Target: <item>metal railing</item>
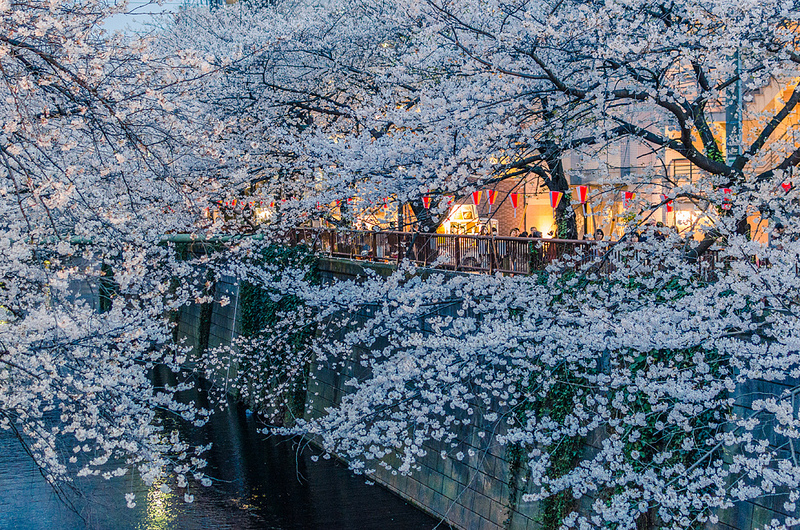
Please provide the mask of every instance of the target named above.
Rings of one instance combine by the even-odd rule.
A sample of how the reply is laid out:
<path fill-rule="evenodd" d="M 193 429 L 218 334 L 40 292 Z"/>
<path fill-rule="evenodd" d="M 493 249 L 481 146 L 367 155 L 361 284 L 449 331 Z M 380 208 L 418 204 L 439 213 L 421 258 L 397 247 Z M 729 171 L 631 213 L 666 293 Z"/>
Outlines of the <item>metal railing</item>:
<path fill-rule="evenodd" d="M 316 251 L 335 257 L 376 262 L 395 263 L 407 259 L 421 266 L 432 266 L 452 270 L 492 273 L 496 272 L 528 274 L 535 271 L 543 270 L 554 261 L 569 257 L 570 265 L 577 269 L 580 265 L 597 257 L 598 244 L 593 241 L 480 236 L 476 235 L 432 234 L 389 231 L 367 231 L 296 228 L 290 232 L 290 240 L 292 244 L 304 243 Z"/>
<path fill-rule="evenodd" d="M 336 230 L 313 228 L 295 228 L 289 232 L 289 244 L 305 244 L 315 251 L 333 257 L 382 263 L 398 263 L 405 258 L 421 266 L 461 271 L 488 273 L 528 274 L 545 269 L 557 260 L 562 270 L 578 270 L 588 263 L 597 263 L 599 271 L 609 273 L 616 269 L 614 264 L 632 259 L 659 268 L 659 264 L 654 264 L 643 250 L 637 250 L 629 244 L 619 246 L 612 243 L 589 240 L 571 240 L 418 233 L 387 231 Z M 709 251 L 696 260 L 698 278 L 708 280 L 716 276 L 716 270 L 726 266 L 718 251 Z"/>

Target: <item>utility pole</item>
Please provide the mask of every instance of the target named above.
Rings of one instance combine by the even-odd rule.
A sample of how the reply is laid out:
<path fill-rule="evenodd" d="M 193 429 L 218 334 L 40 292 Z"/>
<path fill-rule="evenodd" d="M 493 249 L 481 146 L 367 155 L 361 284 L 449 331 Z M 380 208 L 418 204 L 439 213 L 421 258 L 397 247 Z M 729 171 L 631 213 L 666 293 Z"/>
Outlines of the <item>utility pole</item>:
<path fill-rule="evenodd" d="M 731 165 L 736 158 L 741 154 L 742 132 L 742 85 L 740 75 L 741 70 L 739 54 L 737 51 L 734 56 L 734 60 L 736 64 L 735 74 L 737 77 L 736 81 L 728 88 L 726 96 L 726 117 L 725 128 L 726 138 L 725 142 L 726 156 L 726 164 Z"/>

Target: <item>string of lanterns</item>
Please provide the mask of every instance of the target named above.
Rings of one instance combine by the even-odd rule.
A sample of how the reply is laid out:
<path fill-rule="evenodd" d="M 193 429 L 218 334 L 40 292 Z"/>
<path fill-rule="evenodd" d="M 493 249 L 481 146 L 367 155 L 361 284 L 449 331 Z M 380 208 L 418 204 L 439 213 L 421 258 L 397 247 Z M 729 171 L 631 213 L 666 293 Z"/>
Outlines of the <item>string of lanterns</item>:
<path fill-rule="evenodd" d="M 564 191 L 550 191 L 549 193 L 551 208 L 556 209 L 564 195 Z M 586 204 L 588 197 L 588 186 L 576 186 L 579 204 Z M 514 192 L 510 192 L 508 197 L 514 210 L 514 215 L 516 218 L 516 210 L 518 207 L 520 195 L 527 195 Z M 490 213 L 499 193 L 495 190 L 487 190 L 486 194 Z M 472 203 L 476 206 L 480 206 L 483 195 L 483 190 L 476 190 L 471 193 Z M 422 198 L 423 206 L 429 210 L 431 203 L 431 195 L 424 195 Z M 526 194 L 530 196 L 536 194 Z"/>
<path fill-rule="evenodd" d="M 244 201 L 236 199 L 214 201 L 217 206 L 234 209 L 238 206 L 243 209 L 248 207 L 253 208 L 257 205 L 262 208 L 265 201 Z M 573 194 L 571 190 L 565 191 L 549 191 L 550 206 L 553 210 L 557 209 L 565 193 Z M 585 205 L 588 200 L 588 185 L 579 185 L 574 188 L 577 193 L 576 199 L 579 204 Z M 507 196 L 514 211 L 514 217 L 516 218 L 520 195 L 535 196 L 539 194 L 530 194 L 510 192 Z M 729 210 L 732 205 L 732 190 L 728 188 L 722 188 L 722 209 Z M 627 211 L 632 205 L 632 201 L 636 198 L 636 193 L 631 191 L 623 191 L 623 208 Z M 500 193 L 496 190 L 490 189 L 485 191 L 490 213 Z M 667 212 L 674 212 L 674 200 L 669 200 L 666 194 L 659 194 Z M 471 193 L 472 202 L 476 207 L 480 205 L 484 195 L 482 190 L 476 190 Z M 432 197 L 429 193 L 421 197 L 424 208 L 430 209 L 432 202 Z M 779 185 L 787 193 L 793 188 L 793 184 L 789 182 L 784 182 Z M 388 209 L 388 196 L 377 204 L 383 209 Z M 338 208 L 342 206 L 343 200 L 339 199 L 334 202 Z M 455 198 L 450 196 L 447 205 L 453 204 Z M 357 199 L 352 197 L 345 199 L 348 204 Z M 273 209 L 276 203 L 273 199 L 268 206 Z M 322 209 L 324 204 L 317 202 L 317 209 Z M 286 202 L 285 197 L 281 202 Z"/>

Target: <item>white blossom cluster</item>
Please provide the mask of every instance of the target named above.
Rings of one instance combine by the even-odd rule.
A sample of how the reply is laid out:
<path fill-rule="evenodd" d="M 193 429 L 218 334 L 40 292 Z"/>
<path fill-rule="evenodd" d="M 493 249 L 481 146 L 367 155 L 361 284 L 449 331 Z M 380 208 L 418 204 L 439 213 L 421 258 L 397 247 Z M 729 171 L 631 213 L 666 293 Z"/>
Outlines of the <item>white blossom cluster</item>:
<path fill-rule="evenodd" d="M 204 447 L 194 447 L 181 440 L 164 419 L 175 416 L 197 426 L 205 423 L 208 413 L 175 397 L 189 386 L 183 383 L 155 387 L 150 376 L 157 365 L 179 370 L 185 358 L 185 348 L 173 345 L 169 314 L 201 293 L 193 287 L 193 267 L 174 260 L 174 253 L 159 242 L 169 232 L 192 232 L 208 199 L 207 173 L 221 161 L 213 140 L 215 121 L 203 119 L 198 100 L 186 94 L 207 73 L 188 55 L 156 48 L 152 39 L 106 34 L 102 26 L 108 16 L 126 11 L 126 4 L 93 0 L 16 2 L 0 1 L 0 379 L 0 428 L 13 431 L 52 484 L 57 486 L 77 476 L 97 475 L 107 479 L 135 470 L 148 485 L 172 475 L 178 488 L 187 488 L 189 479 L 208 483 L 202 472 Z"/>
<path fill-rule="evenodd" d="M 185 384 L 155 388 L 147 375 L 158 364 L 177 370 L 186 360 L 186 347 L 173 343 L 169 315 L 187 303 L 206 303 L 215 277 L 203 275 L 208 266 L 264 287 L 278 304 L 286 297 L 301 301 L 247 342 L 209 353 L 202 370 L 238 372 L 231 385 L 266 408 L 281 407 L 310 363 L 310 390 L 318 367 L 342 373 L 352 358 L 362 370 L 349 379 L 350 393 L 322 418 L 308 418 L 286 432 L 313 435 L 367 476 L 380 466 L 398 473 L 411 473 L 431 445 L 460 460 L 476 457 L 458 446 L 460 433 L 473 427 L 489 442 L 524 448 L 530 479 L 529 501 L 561 495 L 591 499 L 590 508 L 564 517 L 564 526 L 633 528 L 643 514 L 673 528 L 688 528 L 715 518 L 734 502 L 776 496 L 785 500 L 786 525 L 796 524 L 798 408 L 798 197 L 793 169 L 800 161 L 796 138 L 798 4 L 790 1 L 570 2 L 299 0 L 182 12 L 154 38 L 104 34 L 102 20 L 126 6 L 97 0 L 0 2 L 0 427 L 14 430 L 52 481 L 90 473 L 110 477 L 134 468 L 153 485 L 171 472 L 175 488 L 189 488 L 191 478 L 207 485 L 201 453 L 164 428 L 164 412 L 201 425 L 208 413 L 175 398 Z M 668 200 L 689 201 L 702 217 L 680 236 L 647 230 L 647 242 L 624 240 L 554 264 L 542 275 L 515 277 L 423 273 L 407 262 L 392 275 L 318 285 L 299 267 L 260 269 L 246 259 L 260 241 L 216 240 L 229 251 L 218 259 L 176 260 L 182 244 L 234 228 L 210 212 L 231 199 L 273 204 L 278 216 L 264 233 L 269 242 L 283 237 L 283 229 L 322 216 L 344 224 L 373 210 L 434 196 L 430 224 L 447 209 L 446 194 L 459 196 L 505 179 L 536 176 L 553 189 L 564 184 L 562 160 L 568 153 L 599 167 L 598 206 L 625 187 L 657 187 Z M 735 84 L 750 103 L 779 86 L 783 91 L 771 108 L 747 110 L 740 154 L 724 151 L 718 118 Z M 629 137 L 653 149 L 658 161 L 633 178 L 618 177 L 602 155 Z M 629 236 L 649 221 L 660 206 L 641 195 L 621 222 Z M 562 441 L 596 439 L 566 473 L 553 473 Z M 668 152 L 681 154 L 702 176 L 687 182 L 664 172 Z M 313 324 L 317 331 L 308 343 L 294 344 L 287 338 Z M 746 221 L 766 237 L 747 238 Z M 92 287 L 102 296 L 77 296 Z M 253 179 L 261 186 L 241 196 Z"/>
<path fill-rule="evenodd" d="M 284 335 L 312 322 L 320 328 L 313 343 L 300 356 L 295 348 L 275 364 L 276 348 L 247 348 L 249 364 L 263 367 L 233 381 L 243 390 L 257 384 L 264 406 L 286 398 L 279 384 L 270 396 L 270 384 L 292 362 L 294 372 L 313 359 L 309 391 L 313 391 L 317 370 L 324 369 L 348 378 L 349 393 L 321 418 L 300 420 L 296 427 L 279 432 L 318 436 L 327 451 L 344 457 L 356 472 L 372 475 L 379 465 L 397 473 L 412 473 L 431 447 L 445 447 L 443 456 L 464 459 L 458 441 L 467 428 L 478 429 L 492 443 L 521 445 L 526 450 L 532 490 L 524 500 L 540 500 L 567 490 L 573 498 L 592 497 L 592 514 L 576 513 L 564 523 L 600 527 L 615 523 L 632 528 L 640 514 L 651 511 L 668 527 L 683 528 L 714 519 L 734 502 L 779 494 L 785 496 L 787 513 L 793 513 L 800 476 L 795 450 L 800 434 L 800 416 L 796 399 L 800 362 L 797 346 L 797 242 L 767 254 L 771 264 L 755 269 L 751 260 L 738 258 L 751 244 L 731 234 L 713 280 L 703 281 L 673 245 L 650 249 L 644 243 L 612 257 L 618 272 L 597 273 L 598 257 L 577 274 L 553 270 L 545 277 L 425 274 L 408 263 L 388 278 L 367 275 L 362 281 L 319 286 L 307 284 L 292 272 L 265 280 L 264 288 L 303 298 L 306 310 L 274 327 Z M 599 450 L 581 452 L 572 470 L 561 476 L 550 475 L 551 455 L 565 440 L 584 440 L 599 439 Z M 566 393 L 571 399 L 567 412 L 556 420 L 547 409 L 554 397 Z M 754 383 L 774 382 L 787 391 L 751 395 Z M 354 364 L 365 368 L 359 377 L 352 377 Z"/>
<path fill-rule="evenodd" d="M 358 281 L 316 285 L 303 281 L 303 271 L 273 271 L 258 278 L 265 290 L 303 299 L 304 310 L 280 322 L 265 342 L 246 346 L 250 365 L 294 370 L 312 361 L 311 390 L 317 366 L 349 379 L 350 393 L 324 415 L 283 431 L 315 436 L 359 472 L 371 475 L 380 466 L 398 473 L 411 473 L 432 446 L 459 460 L 475 456 L 461 450 L 458 437 L 473 427 L 489 442 L 523 447 L 532 486 L 524 499 L 589 498 L 590 511 L 575 511 L 562 520 L 568 528 L 633 527 L 644 517 L 670 528 L 690 528 L 714 519 L 734 502 L 777 496 L 785 501 L 783 527 L 796 524 L 799 349 L 797 331 L 798 204 L 794 168 L 800 161 L 796 138 L 798 4 L 791 2 L 682 1 L 673 3 L 525 1 L 378 2 L 340 0 L 320 3 L 297 1 L 185 14 L 174 29 L 173 40 L 234 61 L 215 90 L 220 118 L 236 117 L 229 143 L 241 162 L 260 174 L 263 197 L 277 200 L 280 228 L 325 215 L 341 200 L 332 220 L 344 223 L 387 202 L 417 204 L 423 196 L 461 195 L 506 179 L 536 174 L 552 190 L 567 153 L 597 168 L 602 188 L 592 199 L 599 208 L 626 188 L 646 190 L 619 219 L 627 236 L 551 265 L 544 275 L 511 277 L 423 273 L 407 262 L 388 278 L 368 275 Z M 602 157 L 626 138 L 650 147 L 659 161 L 633 177 L 620 176 Z M 701 218 L 680 235 L 644 227 L 669 199 L 691 203 Z M 718 124 L 735 85 L 741 89 L 747 130 L 734 154 Z M 565 440 L 595 440 L 565 474 L 551 471 Z M 270 395 L 270 383 L 282 374 L 258 371 L 258 381 L 236 380 L 240 388 L 257 388 L 268 406 L 282 401 L 284 388 Z M 314 320 L 319 331 L 304 353 L 285 346 L 282 337 Z M 666 171 L 667 152 L 681 154 L 700 176 L 682 180 Z M 783 94 L 764 110 L 748 105 L 778 85 Z M 432 224 L 447 208 L 446 201 L 433 201 Z M 227 351 L 211 364 L 243 360 Z M 553 410 L 555 398 L 569 400 L 567 410 Z M 632 233 L 643 229 L 648 241 L 633 243 Z M 253 280 L 259 274 L 242 267 L 238 274 Z M 648 198 L 654 188 L 664 194 L 661 202 Z M 344 370 L 354 361 L 363 371 Z"/>
<path fill-rule="evenodd" d="M 568 153 L 573 159 L 573 172 L 591 171 L 610 185 L 593 199 L 612 201 L 620 186 L 656 185 L 668 199 L 721 200 L 719 189 L 733 186 L 735 195 L 767 182 L 777 186 L 780 172 L 795 164 L 793 137 L 784 133 L 797 97 L 792 88 L 784 97 L 787 115 L 779 108 L 748 110 L 748 105 L 780 85 L 790 87 L 800 65 L 796 47 L 797 4 L 782 1 L 754 2 L 685 1 L 656 6 L 644 1 L 603 3 L 526 1 L 513 8 L 503 2 L 466 0 L 438 3 L 331 0 L 324 2 L 280 1 L 266 6 L 246 3 L 215 11 L 185 11 L 160 40 L 165 47 L 194 49 L 199 57 L 214 57 L 226 66 L 219 82 L 206 84 L 201 96 L 227 126 L 225 148 L 231 167 L 247 168 L 260 184 L 254 197 L 279 209 L 273 223 L 286 227 L 330 213 L 344 222 L 410 201 L 422 216 L 421 196 L 431 195 L 433 223 L 447 210 L 447 196 L 460 196 L 507 178 L 537 174 L 548 188 L 567 190 L 561 162 Z M 739 118 L 755 125 L 756 136 L 742 139 L 741 156 L 727 164 L 721 160 L 726 143 L 719 122 L 735 86 L 740 86 L 746 113 Z M 651 169 L 626 180 L 602 161 L 623 140 L 641 144 L 658 154 Z M 697 169 L 715 176 L 716 191 L 709 197 L 693 182 L 664 178 L 667 148 L 684 156 Z"/>

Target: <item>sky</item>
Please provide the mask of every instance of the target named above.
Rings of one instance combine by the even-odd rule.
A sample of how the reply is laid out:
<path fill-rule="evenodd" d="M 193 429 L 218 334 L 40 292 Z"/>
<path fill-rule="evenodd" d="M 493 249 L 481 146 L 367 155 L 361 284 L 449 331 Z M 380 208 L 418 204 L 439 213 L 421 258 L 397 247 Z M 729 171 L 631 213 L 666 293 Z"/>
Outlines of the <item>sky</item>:
<path fill-rule="evenodd" d="M 114 15 L 107 20 L 105 26 L 108 31 L 136 31 L 145 29 L 148 23 L 152 23 L 159 17 L 159 13 L 165 13 L 178 11 L 181 6 L 190 3 L 185 0 L 164 0 L 160 6 L 154 2 L 146 0 L 129 0 L 129 10 L 130 14 L 118 15 Z"/>

